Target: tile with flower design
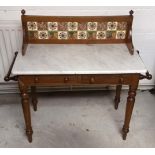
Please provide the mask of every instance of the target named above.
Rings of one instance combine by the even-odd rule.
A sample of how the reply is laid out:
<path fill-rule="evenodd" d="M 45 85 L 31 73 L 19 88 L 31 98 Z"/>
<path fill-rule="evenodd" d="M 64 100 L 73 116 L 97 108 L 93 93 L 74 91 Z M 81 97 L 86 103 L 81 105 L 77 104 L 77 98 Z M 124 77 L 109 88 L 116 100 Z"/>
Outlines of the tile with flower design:
<path fill-rule="evenodd" d="M 37 23 L 38 31 L 48 30 L 47 29 L 47 22 L 39 22 Z"/>
<path fill-rule="evenodd" d="M 126 31 L 116 31 L 116 39 L 125 39 Z"/>
<path fill-rule="evenodd" d="M 48 39 L 48 31 L 38 31 L 38 39 Z"/>
<path fill-rule="evenodd" d="M 68 38 L 73 40 L 77 39 L 77 31 L 68 31 Z"/>
<path fill-rule="evenodd" d="M 89 40 L 93 39 L 92 40 L 96 39 L 96 32 L 94 31 L 88 31 L 87 34 L 87 39 L 91 39 Z"/>
<path fill-rule="evenodd" d="M 67 31 L 68 29 L 68 22 L 59 22 L 58 25 L 58 30 L 61 31 Z"/>
<path fill-rule="evenodd" d="M 97 39 L 106 39 L 106 31 L 97 31 L 96 38 Z"/>
<path fill-rule="evenodd" d="M 78 29 L 78 22 L 68 22 L 68 31 L 77 31 Z"/>
<path fill-rule="evenodd" d="M 28 31 L 37 31 L 38 29 L 37 22 L 27 22 L 27 25 Z"/>
<path fill-rule="evenodd" d="M 110 31 L 116 31 L 117 29 L 117 24 L 119 23 L 115 22 L 108 22 L 107 25 L 107 30 Z"/>
<path fill-rule="evenodd" d="M 68 32 L 66 31 L 58 31 L 58 39 L 68 39 Z"/>
<path fill-rule="evenodd" d="M 87 39 L 91 40 L 98 39 L 96 40 L 109 39 L 125 39 L 126 37 L 126 32 L 128 27 L 127 22 L 120 22 L 114 21 L 104 22 L 90 22 L 92 21 L 84 22 L 59 22 L 55 21 L 43 22 L 29 21 L 27 22 L 28 38 L 31 39 L 56 39 L 61 40 L 66 39 L 64 40 L 72 39 L 76 40 L 77 39 Z"/>
<path fill-rule="evenodd" d="M 97 29 L 97 22 L 88 22 L 87 25 L 87 30 L 90 31 L 96 31 Z"/>
<path fill-rule="evenodd" d="M 48 30 L 51 31 L 57 31 L 58 29 L 58 23 L 56 22 L 48 22 Z"/>
<path fill-rule="evenodd" d="M 77 34 L 77 39 L 87 39 L 87 31 L 78 31 Z"/>

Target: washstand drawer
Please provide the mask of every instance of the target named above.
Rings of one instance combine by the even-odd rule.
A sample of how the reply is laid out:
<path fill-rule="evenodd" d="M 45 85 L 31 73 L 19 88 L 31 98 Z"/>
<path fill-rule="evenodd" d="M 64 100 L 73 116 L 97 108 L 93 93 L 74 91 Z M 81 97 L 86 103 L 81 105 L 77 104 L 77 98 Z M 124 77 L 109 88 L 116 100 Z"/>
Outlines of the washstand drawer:
<path fill-rule="evenodd" d="M 50 76 L 46 75 L 48 76 L 35 76 L 34 79 L 34 83 L 45 83 L 60 84 L 74 84 L 75 83 L 76 84 L 77 83 L 77 79 L 76 76 L 72 75 L 48 75 Z"/>
<path fill-rule="evenodd" d="M 112 84 L 118 84 L 122 83 L 123 85 L 124 81 L 124 77 L 119 75 L 112 75 L 114 76 L 110 75 L 82 75 L 81 78 L 81 83 L 86 84 L 109 84 L 107 83 Z"/>

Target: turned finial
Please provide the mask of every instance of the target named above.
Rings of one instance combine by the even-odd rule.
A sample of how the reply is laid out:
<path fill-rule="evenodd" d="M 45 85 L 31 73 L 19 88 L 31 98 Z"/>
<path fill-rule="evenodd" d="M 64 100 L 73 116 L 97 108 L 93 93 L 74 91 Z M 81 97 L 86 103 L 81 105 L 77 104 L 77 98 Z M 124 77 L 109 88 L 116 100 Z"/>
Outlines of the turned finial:
<path fill-rule="evenodd" d="M 131 15 L 133 15 L 134 11 L 132 10 L 130 10 L 129 13 Z"/>
<path fill-rule="evenodd" d="M 22 15 L 25 15 L 26 12 L 23 8 L 21 11 Z"/>

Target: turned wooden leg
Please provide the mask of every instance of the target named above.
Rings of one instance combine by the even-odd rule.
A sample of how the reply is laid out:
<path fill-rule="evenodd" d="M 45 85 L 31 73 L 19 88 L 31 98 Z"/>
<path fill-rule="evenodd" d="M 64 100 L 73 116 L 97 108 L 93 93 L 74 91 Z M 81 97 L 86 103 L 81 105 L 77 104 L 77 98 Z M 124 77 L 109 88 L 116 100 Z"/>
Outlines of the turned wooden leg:
<path fill-rule="evenodd" d="M 126 107 L 125 118 L 124 125 L 122 130 L 123 134 L 123 140 L 126 140 L 127 134 L 129 131 L 129 126 L 132 113 L 134 105 L 136 93 L 137 87 L 137 85 L 133 85 L 132 87 L 132 84 L 129 88 L 129 90 L 128 94 Z"/>
<path fill-rule="evenodd" d="M 122 86 L 123 85 L 117 85 L 116 88 L 116 95 L 114 101 L 115 105 L 115 109 L 118 109 L 118 106 L 120 101 L 120 97 Z"/>
<path fill-rule="evenodd" d="M 28 91 L 27 93 L 28 88 L 24 86 L 24 84 L 20 82 L 19 81 L 19 86 L 21 93 L 22 101 L 22 105 L 25 122 L 26 128 L 26 134 L 28 138 L 28 141 L 31 142 L 32 142 L 32 137 L 33 131 L 31 125 L 31 120 L 30 109 L 29 98 Z"/>
<path fill-rule="evenodd" d="M 37 111 L 37 104 L 38 100 L 37 102 L 36 90 L 36 86 L 31 86 L 31 91 L 32 99 L 32 103 L 34 111 Z"/>

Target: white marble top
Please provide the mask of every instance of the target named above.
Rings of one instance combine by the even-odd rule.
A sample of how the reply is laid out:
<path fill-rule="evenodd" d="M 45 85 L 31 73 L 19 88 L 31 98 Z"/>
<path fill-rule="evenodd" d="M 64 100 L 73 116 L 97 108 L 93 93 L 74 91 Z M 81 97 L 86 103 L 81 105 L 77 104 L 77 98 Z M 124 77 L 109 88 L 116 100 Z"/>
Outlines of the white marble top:
<path fill-rule="evenodd" d="M 12 74 L 17 75 L 24 75 L 45 74 L 99 74 L 134 73 L 146 73 L 146 69 L 140 57 L 136 51 L 133 56 L 129 52 L 125 44 L 29 44 L 25 56 L 22 56 L 20 52 L 16 59 L 14 66 L 12 70 Z"/>

